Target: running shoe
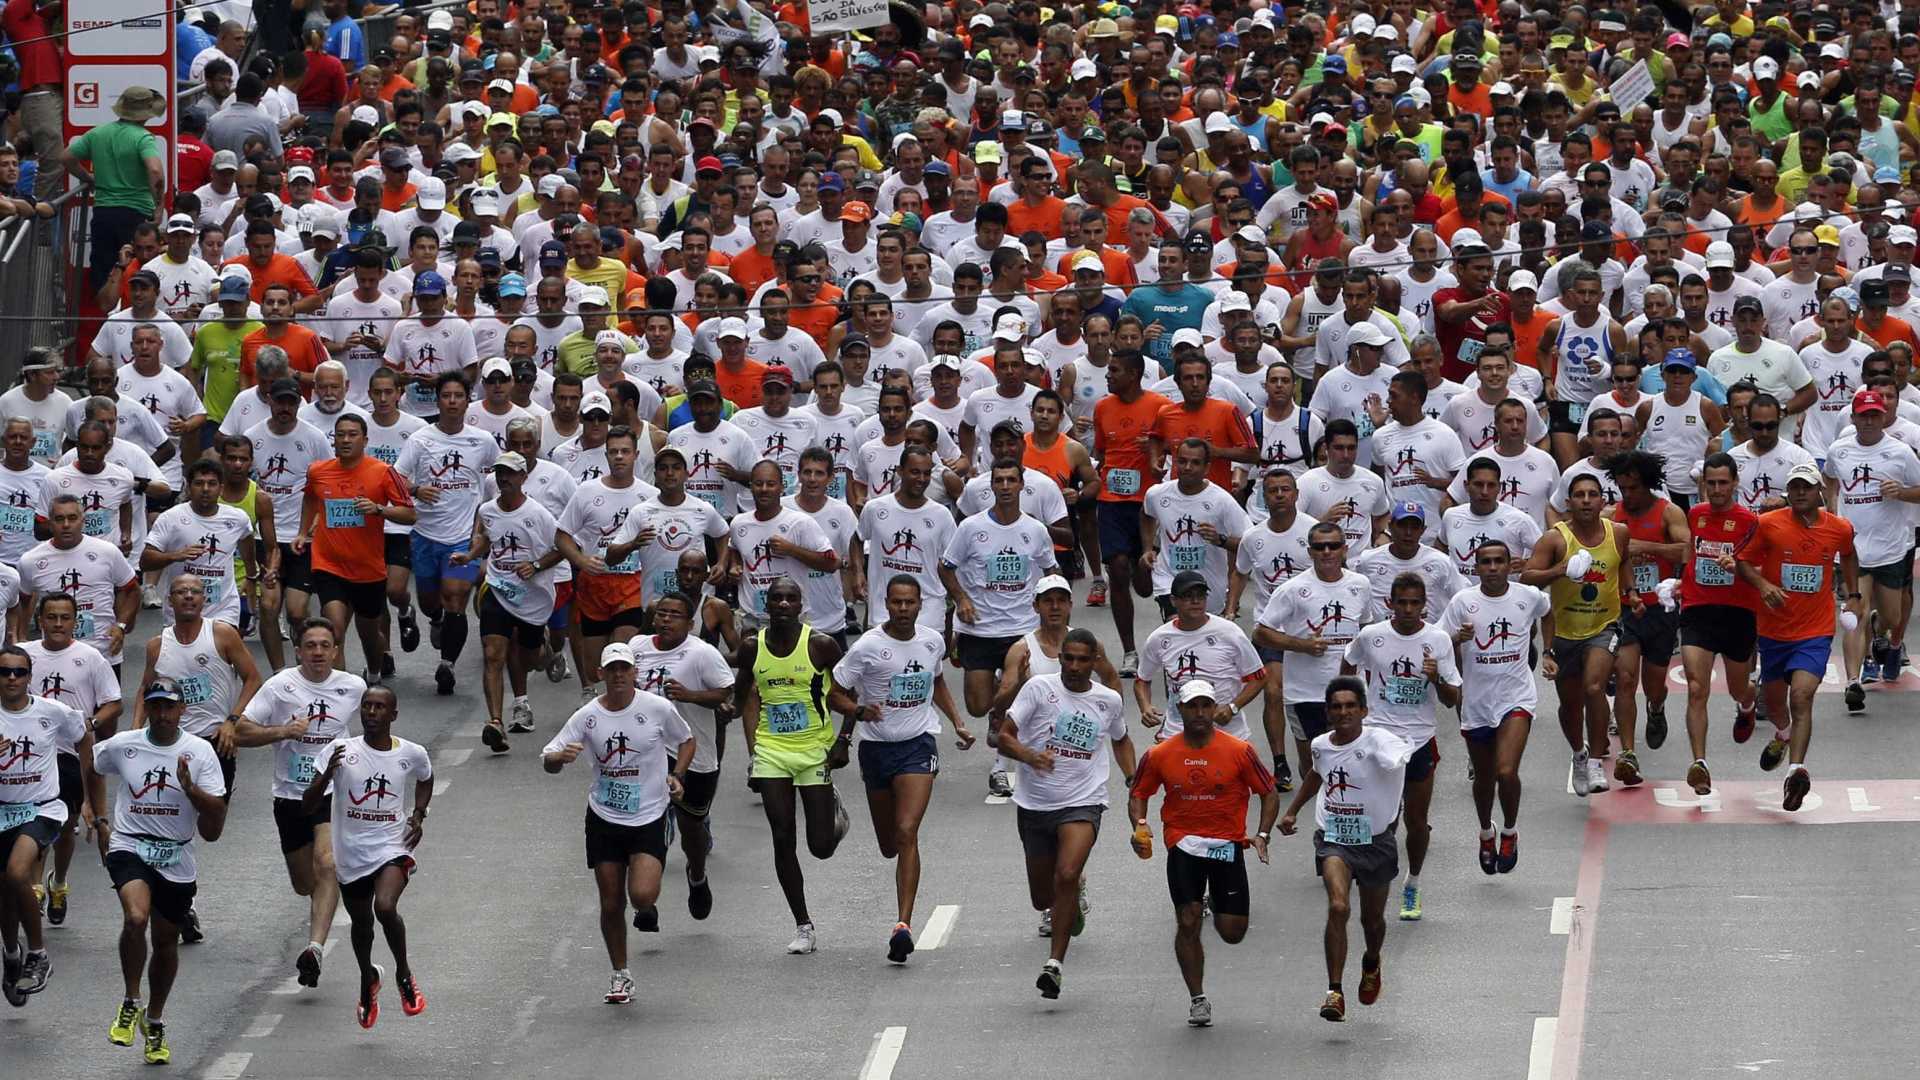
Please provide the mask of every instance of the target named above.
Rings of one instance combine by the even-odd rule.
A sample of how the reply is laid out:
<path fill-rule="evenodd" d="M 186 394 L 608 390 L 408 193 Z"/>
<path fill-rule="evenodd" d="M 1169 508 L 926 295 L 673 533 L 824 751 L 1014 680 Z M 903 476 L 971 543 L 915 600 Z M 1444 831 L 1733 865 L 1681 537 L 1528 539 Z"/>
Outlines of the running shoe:
<path fill-rule="evenodd" d="M 1282 757 L 1276 759 L 1274 763 L 1274 778 L 1276 789 L 1280 793 L 1290 792 L 1294 787 L 1294 777 L 1288 759 Z"/>
<path fill-rule="evenodd" d="M 1745 744 L 1752 736 L 1756 726 L 1758 711 L 1757 704 L 1753 708 L 1737 709 L 1732 731 L 1732 737 L 1737 744 Z"/>
<path fill-rule="evenodd" d="M 399 614 L 397 621 L 400 633 L 400 643 L 404 652 L 410 653 L 416 651 L 420 643 L 420 632 L 414 608 L 410 606 Z"/>
<path fill-rule="evenodd" d="M 1692 789 L 1696 795 L 1704 796 L 1711 793 L 1711 776 L 1708 768 L 1704 760 L 1696 760 L 1689 768 L 1686 775 L 1686 781 Z"/>
<path fill-rule="evenodd" d="M 109 1042 L 121 1046 L 132 1046 L 137 1029 L 145 1029 L 144 1010 L 136 1000 L 126 999 L 121 1004 L 109 1029 Z"/>
<path fill-rule="evenodd" d="M 596 684 L 583 684 L 581 696 L 582 704 L 590 702 L 596 699 L 600 695 Z"/>
<path fill-rule="evenodd" d="M 202 928 L 200 918 L 196 909 L 190 906 L 187 911 L 186 920 L 182 927 L 182 941 L 186 944 L 197 944 L 203 942 L 206 936 Z"/>
<path fill-rule="evenodd" d="M 443 618 L 437 613 L 429 618 L 429 645 L 436 651 L 440 650 L 443 634 Z"/>
<path fill-rule="evenodd" d="M 1607 777 L 1604 761 L 1590 757 L 1588 761 L 1588 787 L 1590 792 L 1599 792 L 1608 790 L 1610 786 Z"/>
<path fill-rule="evenodd" d="M 833 821 L 835 841 L 836 845 L 841 842 L 850 830 L 850 819 L 843 803 L 838 794 L 837 789 L 832 789 L 833 795 Z"/>
<path fill-rule="evenodd" d="M 1490 876 L 1497 873 L 1497 856 L 1496 839 L 1492 836 L 1482 836 L 1479 841 L 1478 861 L 1483 873 Z"/>
<path fill-rule="evenodd" d="M 1061 962 L 1049 958 L 1044 964 L 1041 972 L 1036 981 L 1036 985 L 1044 999 L 1052 1000 L 1060 997 L 1063 981 L 1063 972 Z"/>
<path fill-rule="evenodd" d="M 1085 603 L 1091 607 L 1102 607 L 1107 604 L 1108 596 L 1108 584 L 1105 578 L 1095 578 L 1090 585 Z"/>
<path fill-rule="evenodd" d="M 1422 894 L 1420 887 L 1410 884 L 1403 887 L 1402 905 L 1399 916 L 1402 921 L 1419 921 L 1423 915 L 1421 902 Z"/>
<path fill-rule="evenodd" d="M 714 899 L 710 881 L 706 879 L 696 882 L 692 879 L 690 867 L 686 870 L 688 882 L 688 905 L 690 914 L 694 920 L 704 920 L 711 914 Z"/>
<path fill-rule="evenodd" d="M 1848 684 L 1844 692 L 1844 703 L 1849 714 L 1858 714 L 1865 711 L 1866 697 L 1863 685 L 1860 681 L 1855 681 Z"/>
<path fill-rule="evenodd" d="M 1042 911 L 1038 927 L 1037 936 L 1044 939 L 1051 938 L 1053 931 L 1053 925 L 1052 912 L 1050 908 Z"/>
<path fill-rule="evenodd" d="M 1212 1009 L 1209 1001 L 1203 994 L 1191 998 L 1188 1021 L 1189 1026 L 1196 1027 L 1209 1027 L 1212 1023 Z"/>
<path fill-rule="evenodd" d="M 397 985 L 404 1015 L 411 1017 L 424 1012 L 427 1006 L 427 1000 L 424 994 L 419 990 L 416 979 L 410 976 L 398 978 Z"/>
<path fill-rule="evenodd" d="M 1630 787 L 1636 786 L 1643 781 L 1635 751 L 1623 750 L 1616 759 L 1614 772 L 1614 776 L 1623 786 Z"/>
<path fill-rule="evenodd" d="M 1810 775 L 1803 766 L 1792 769 L 1788 774 L 1783 785 L 1783 809 L 1790 812 L 1799 811 L 1811 785 Z M 31 953 L 27 959 L 30 968 L 33 958 Z"/>
<path fill-rule="evenodd" d="M 381 674 L 383 680 L 393 678 L 396 673 L 395 663 L 391 652 L 382 654 L 381 661 Z"/>
<path fill-rule="evenodd" d="M 513 703 L 512 708 L 512 718 L 507 729 L 511 733 L 528 733 L 535 730 L 535 716 L 530 701 L 521 700 Z"/>
<path fill-rule="evenodd" d="M 795 955 L 802 955 L 814 953 L 817 947 L 817 938 L 815 929 L 813 924 L 809 922 L 796 925 L 796 937 L 787 945 L 787 953 Z"/>
<path fill-rule="evenodd" d="M 381 685 L 382 677 L 379 671 L 374 666 L 370 665 L 363 669 L 362 676 L 363 680 L 371 687 L 377 686 Z"/>
<path fill-rule="evenodd" d="M 1517 864 L 1517 832 L 1505 832 L 1499 838 L 1499 851 L 1497 867 L 1498 871 L 1503 874 L 1511 872 Z"/>
<path fill-rule="evenodd" d="M 484 744 L 494 753 L 504 753 L 509 750 L 510 744 L 498 719 L 490 721 L 483 726 L 481 738 Z"/>
<path fill-rule="evenodd" d="M 1093 908 L 1084 875 L 1079 884 L 1075 917 L 1071 930 L 1071 935 L 1075 937 L 1080 936 L 1084 931 L 1087 918 Z"/>
<path fill-rule="evenodd" d="M 1658 750 L 1664 743 L 1668 735 L 1669 727 L 1663 703 L 1647 702 L 1647 716 L 1644 731 L 1645 742 L 1650 750 Z"/>
<path fill-rule="evenodd" d="M 1863 660 L 1858 681 L 1862 684 L 1867 684 L 1881 681 L 1881 666 L 1879 660 L 1880 650 L 1877 648 L 1870 650 L 1867 658 Z"/>
<path fill-rule="evenodd" d="M 1789 748 L 1788 740 L 1780 734 L 1776 734 L 1762 751 L 1759 762 L 1763 771 L 1771 771 L 1777 768 L 1784 759 Z"/>
<path fill-rule="evenodd" d="M 635 930 L 644 933 L 658 933 L 660 928 L 659 913 L 656 905 L 650 905 L 645 907 L 635 909 L 632 921 Z"/>
<path fill-rule="evenodd" d="M 161 606 L 161 599 L 157 585 L 149 583 L 142 588 L 142 606 L 144 610 L 159 610 Z"/>
<path fill-rule="evenodd" d="M 436 668 L 435 675 L 436 691 L 441 696 L 450 696 L 454 691 L 456 683 L 455 673 L 452 664 L 443 659 Z"/>
<path fill-rule="evenodd" d="M 46 916 L 50 924 L 57 926 L 63 924 L 67 915 L 70 889 L 68 885 L 55 882 L 53 870 L 49 870 L 45 879 L 47 898 Z"/>
<path fill-rule="evenodd" d="M 1012 788 L 1007 772 L 1000 769 L 995 769 L 989 772 L 988 785 L 988 791 L 991 796 L 1002 798 L 1009 798 L 1012 794 Z"/>
<path fill-rule="evenodd" d="M 896 964 L 904 964 L 915 947 L 910 927 L 905 923 L 897 923 L 889 939 L 888 960 Z"/>
<path fill-rule="evenodd" d="M 322 954 L 319 949 L 310 945 L 299 954 L 296 960 L 297 978 L 299 984 L 310 988 L 317 987 L 321 972 Z"/>
<path fill-rule="evenodd" d="M 551 683 L 560 683 L 569 677 L 570 669 L 567 655 L 564 650 L 556 650 L 546 665 L 546 673 Z"/>
<path fill-rule="evenodd" d="M 1376 967 L 1373 971 L 1363 971 L 1358 985 L 1357 998 L 1361 1005 L 1370 1006 L 1376 1003 L 1380 996 L 1383 985 L 1383 980 L 1380 968 Z"/>
<path fill-rule="evenodd" d="M 384 976 L 383 968 L 376 964 L 373 968 L 373 978 L 370 985 L 364 986 L 360 997 L 356 1002 L 355 1014 L 359 1025 L 364 1029 L 370 1029 L 375 1026 L 380 1012 L 378 996 Z"/>
<path fill-rule="evenodd" d="M 15 985 L 15 992 L 23 997 L 38 993 L 45 989 L 52 967 L 50 956 L 46 950 L 27 951 L 21 967 L 21 972 Z"/>
<path fill-rule="evenodd" d="M 1584 749 L 1573 752 L 1571 759 L 1570 785 L 1575 795 L 1584 798 L 1589 794 L 1588 779 L 1590 774 L 1588 769 L 1589 759 Z"/>
<path fill-rule="evenodd" d="M 150 1020 L 143 1015 L 141 1019 L 141 1030 L 144 1037 L 144 1061 L 150 1065 L 168 1064 L 171 1060 L 171 1052 L 166 1040 L 164 1024 L 160 1021 Z"/>
<path fill-rule="evenodd" d="M 7 1002 L 15 1008 L 25 1005 L 26 995 L 18 989 L 18 981 L 24 965 L 24 952 L 22 948 L 0 951 L 0 956 L 4 956 L 4 977 L 0 981 L 0 987 Z"/>
<path fill-rule="evenodd" d="M 1124 652 L 1122 662 L 1118 674 L 1121 679 L 1137 677 L 1138 661 L 1138 652 L 1130 650 Z"/>
<path fill-rule="evenodd" d="M 631 1002 L 635 982 L 626 968 L 612 972 L 609 988 L 605 994 L 604 1001 L 609 1004 L 627 1004 Z"/>
<path fill-rule="evenodd" d="M 1319 1010 L 1319 1014 L 1322 1019 L 1332 1022 L 1344 1022 L 1346 1018 L 1346 1009 L 1344 995 L 1338 990 L 1329 990 Z"/>

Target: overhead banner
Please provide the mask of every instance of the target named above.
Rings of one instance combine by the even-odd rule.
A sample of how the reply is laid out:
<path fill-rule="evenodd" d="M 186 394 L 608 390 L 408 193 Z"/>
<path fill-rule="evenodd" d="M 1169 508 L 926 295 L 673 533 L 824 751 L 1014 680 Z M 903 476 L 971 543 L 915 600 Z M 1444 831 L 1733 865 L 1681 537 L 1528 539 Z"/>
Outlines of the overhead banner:
<path fill-rule="evenodd" d="M 161 157 L 168 171 L 168 188 L 172 189 L 177 112 L 174 18 L 171 10 L 175 0 L 67 0 L 65 50 L 66 74 L 65 133 L 69 141 L 92 128 L 116 121 L 112 107 L 126 89 L 139 85 L 160 92 L 168 103 L 164 114 L 150 119 L 146 126 L 163 145 Z M 130 18 L 129 7 L 147 13 Z"/>
<path fill-rule="evenodd" d="M 890 21 L 888 0 L 808 0 L 810 28 L 814 37 L 879 26 Z"/>

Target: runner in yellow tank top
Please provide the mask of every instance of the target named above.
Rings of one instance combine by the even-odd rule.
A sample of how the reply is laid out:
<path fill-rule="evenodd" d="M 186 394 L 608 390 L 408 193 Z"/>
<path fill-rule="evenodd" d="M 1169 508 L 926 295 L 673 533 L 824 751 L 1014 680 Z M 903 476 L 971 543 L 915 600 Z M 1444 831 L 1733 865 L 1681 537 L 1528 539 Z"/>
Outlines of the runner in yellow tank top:
<path fill-rule="evenodd" d="M 766 592 L 768 625 L 741 647 L 737 667 L 753 677 L 739 679 L 742 725 L 751 759 L 750 785 L 757 785 L 772 834 L 776 874 L 796 923 L 796 936 L 787 948 L 790 953 L 812 953 L 816 938 L 806 904 L 804 880 L 797 854 L 795 795 L 805 812 L 808 850 L 817 859 L 829 859 L 848 830 L 848 820 L 832 784 L 831 772 L 848 764 L 851 729 L 835 736 L 826 707 L 830 671 L 843 655 L 839 644 L 800 621 L 803 599 L 799 584 L 782 576 Z"/>
<path fill-rule="evenodd" d="M 1521 580 L 1526 584 L 1549 589 L 1552 607 L 1545 621 L 1553 638 L 1549 655 L 1542 664 L 1542 673 L 1557 683 L 1560 725 L 1572 751 L 1572 785 L 1577 796 L 1608 787 L 1603 761 L 1610 751 L 1606 679 L 1613 666 L 1626 581 L 1623 571 L 1628 544 L 1627 525 L 1602 518 L 1604 498 L 1598 477 L 1583 475 L 1574 479 L 1568 491 L 1569 517 L 1547 532 L 1536 547 Z M 1637 613 L 1642 607 L 1637 594 L 1626 601 Z M 1578 574 L 1569 574 L 1569 563 L 1577 559 L 1582 565 Z"/>
<path fill-rule="evenodd" d="M 272 534 L 274 518 L 271 503 L 251 478 L 254 451 L 251 442 L 243 437 L 222 438 L 218 443 L 223 473 L 223 486 L 219 501 L 246 513 L 255 526 L 255 551 L 262 553 L 271 550 L 276 538 Z M 247 575 L 245 563 L 236 559 L 233 580 L 242 598 L 243 609 L 241 632 L 245 638 L 261 607 L 259 574 Z"/>

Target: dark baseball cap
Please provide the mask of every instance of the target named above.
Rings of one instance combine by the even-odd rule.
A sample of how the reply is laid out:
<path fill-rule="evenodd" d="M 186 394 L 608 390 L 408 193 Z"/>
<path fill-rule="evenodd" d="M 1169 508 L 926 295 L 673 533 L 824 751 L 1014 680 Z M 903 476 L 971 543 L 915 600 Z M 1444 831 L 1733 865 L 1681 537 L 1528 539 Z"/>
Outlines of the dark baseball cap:
<path fill-rule="evenodd" d="M 269 386 L 269 397 L 276 400 L 283 398 L 302 399 L 302 394 L 298 380 L 293 378 L 282 378 L 274 380 Z"/>
<path fill-rule="evenodd" d="M 1198 571 L 1189 570 L 1180 572 L 1174 576 L 1169 592 L 1173 596 L 1182 596 L 1196 589 L 1208 591 L 1210 587 L 1205 575 Z"/>

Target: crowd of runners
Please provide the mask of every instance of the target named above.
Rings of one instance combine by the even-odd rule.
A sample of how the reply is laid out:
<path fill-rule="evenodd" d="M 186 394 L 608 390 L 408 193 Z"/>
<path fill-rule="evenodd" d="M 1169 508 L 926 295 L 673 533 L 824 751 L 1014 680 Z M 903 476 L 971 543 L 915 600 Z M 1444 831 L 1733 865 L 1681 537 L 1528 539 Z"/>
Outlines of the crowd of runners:
<path fill-rule="evenodd" d="M 806 5 L 482 1 L 396 15 L 390 40 L 367 40 L 356 3 L 325 0 L 253 53 L 221 24 L 190 60 L 208 92 L 181 117 L 175 183 L 161 191 L 139 100 L 67 148 L 22 144 L 42 177 L 91 170 L 98 206 L 90 284 L 110 312 L 72 381 L 60 356 L 35 350 L 0 403 L 0 857 L 6 1000 L 20 1007 L 47 986 L 70 909 L 98 926 L 99 899 L 69 891 L 77 848 L 94 845 L 119 896 L 123 993 L 108 1038 L 166 1063 L 169 993 L 201 926 L 197 851 L 268 805 L 309 931 L 291 966 L 313 988 L 338 906 L 350 920 L 360 1026 L 374 1027 L 388 980 L 405 1015 L 428 1008 L 399 907 L 428 838 L 434 766 L 407 730 L 395 659 L 424 652 L 438 695 L 484 704 L 478 739 L 587 789 L 583 838 L 610 969 L 606 1003 L 635 999 L 628 931 L 663 933 L 668 894 L 698 921 L 724 908 L 707 865 L 724 773 L 759 800 L 798 955 L 823 947 L 800 856 L 829 861 L 854 827 L 835 773 L 856 768 L 879 856 L 895 867 L 896 907 L 870 931 L 896 965 L 912 956 L 923 829 L 945 754 L 988 759 L 985 795 L 1007 809 L 1044 948 L 1038 993 L 1062 996 L 1067 952 L 1093 913 L 1084 868 L 1116 800 L 1134 854 L 1164 862 L 1191 1025 L 1211 1025 L 1202 931 L 1236 944 L 1248 933 L 1253 859 L 1325 881 L 1328 985 L 1319 1016 L 1347 1019 L 1348 929 L 1358 896 L 1361 1006 L 1381 998 L 1386 915 L 1421 920 L 1430 859 L 1518 869 L 1522 762 L 1537 716 L 1553 709 L 1575 797 L 1616 797 L 1663 773 L 1708 796 L 1719 777 L 1778 776 L 1785 811 L 1807 799 L 1815 690 L 1837 677 L 1850 713 L 1906 670 L 1920 478 L 1913 259 L 1920 8 L 1760 3 L 1535 11 L 1515 2 L 1071 6 L 955 0 L 855 32 L 809 34 Z M 1432 828 L 1442 761 L 1470 780 L 1476 837 Z M 58 4 L 9 0 L 4 26 L 27 61 Z M 535 709 L 530 681 L 578 687 L 576 709 Z M 1687 745 L 1668 750 L 1671 703 Z"/>

